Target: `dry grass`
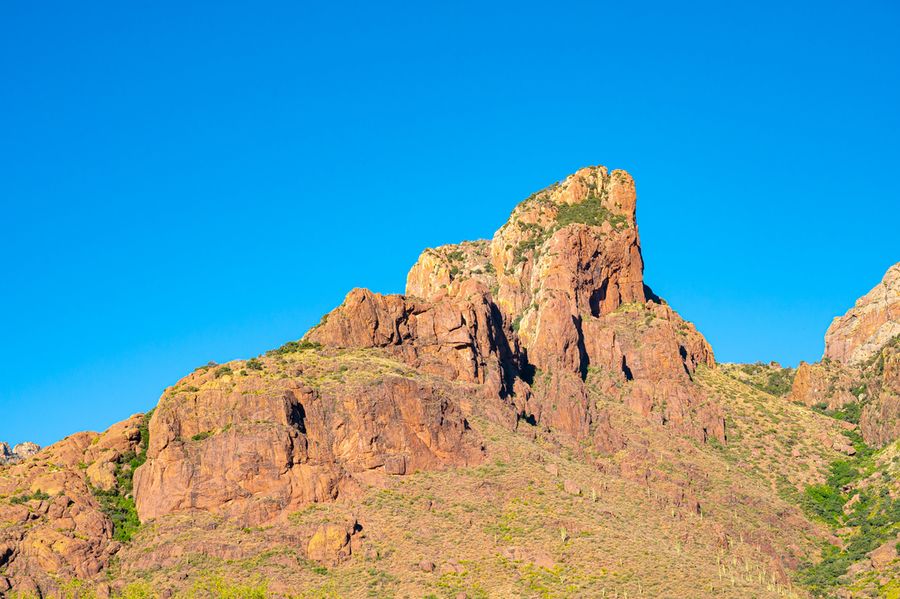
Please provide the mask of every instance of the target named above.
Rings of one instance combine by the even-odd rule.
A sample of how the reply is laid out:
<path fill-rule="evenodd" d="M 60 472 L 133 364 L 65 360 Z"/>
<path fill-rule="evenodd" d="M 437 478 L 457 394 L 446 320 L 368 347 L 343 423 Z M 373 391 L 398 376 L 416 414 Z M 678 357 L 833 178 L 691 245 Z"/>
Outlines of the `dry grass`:
<path fill-rule="evenodd" d="M 478 420 L 472 424 L 486 437 L 489 459 L 479 467 L 420 473 L 389 479 L 385 487 L 371 489 L 357 502 L 314 505 L 292 516 L 288 522 L 262 529 L 242 530 L 208 516 L 172 517 L 150 527 L 120 557 L 120 574 L 126 581 L 189 591 L 200 581 L 216 576 L 245 586 L 265 582 L 272 596 L 323 597 L 455 597 L 461 592 L 470 597 L 681 597 L 701 595 L 723 597 L 776 597 L 793 595 L 789 587 L 775 582 L 768 558 L 736 536 L 722 547 L 717 541 L 723 521 L 668 507 L 652 489 L 606 474 L 578 459 L 565 458 L 551 440 L 533 440 Z M 291 539 L 292 531 L 305 531 L 325 521 L 343 521 L 352 515 L 363 525 L 361 549 L 345 562 L 330 569 L 305 561 L 302 545 Z M 251 547 L 237 559 L 211 558 L 199 551 L 187 551 L 161 567 L 158 555 L 180 545 L 190 549 L 198 527 L 203 529 L 203 547 Z M 564 492 L 562 481 L 570 480 L 582 489 L 580 496 Z M 423 560 L 435 563 L 435 572 L 423 572 L 419 565 Z M 544 470 L 549 462 L 558 466 L 558 478 Z M 156 565 L 142 568 L 142 561 Z"/>

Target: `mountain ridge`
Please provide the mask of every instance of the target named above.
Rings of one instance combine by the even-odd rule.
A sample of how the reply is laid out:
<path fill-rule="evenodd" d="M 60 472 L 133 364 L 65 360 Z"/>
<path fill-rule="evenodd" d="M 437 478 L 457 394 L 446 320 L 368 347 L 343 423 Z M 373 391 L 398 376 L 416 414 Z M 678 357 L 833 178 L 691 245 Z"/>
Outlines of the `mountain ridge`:
<path fill-rule="evenodd" d="M 760 372 L 718 367 L 707 339 L 645 285 L 633 179 L 624 171 L 588 166 L 520 202 L 491 239 L 425 249 L 409 272 L 404 296 L 355 289 L 302 338 L 258 357 L 201 367 L 165 390 L 154 410 L 118 423 L 102 434 L 79 432 L 0 472 L 0 592 L 59 597 L 76 586 L 76 595 L 187 596 L 382 596 L 434 594 L 442 596 L 605 596 L 607 592 L 676 597 L 700 589 L 710 596 L 799 596 L 833 588 L 839 575 L 826 578 L 816 571 L 818 546 L 838 538 L 829 528 L 842 520 L 808 498 L 808 491 L 828 482 L 831 464 L 850 458 L 888 479 L 895 440 L 896 355 L 889 343 L 869 353 L 874 370 L 824 361 L 785 376 L 771 364 L 774 386 L 755 382 Z M 847 567 L 893 530 L 889 521 L 844 558 Z M 862 436 L 885 449 L 874 451 L 854 435 L 858 425 L 841 419 L 849 408 L 863 414 Z M 836 490 L 845 505 L 853 500 L 882 515 L 893 509 Z M 880 307 L 876 335 L 896 314 Z M 819 406 L 834 381 L 847 391 Z M 866 498 L 873 484 L 846 478 Z M 883 544 L 878 571 L 894 567 Z M 467 535 L 479 536 L 477 548 L 463 543 Z M 860 376 L 867 381 L 864 400 L 858 394 Z M 630 560 L 609 560 L 616 548 Z M 858 539 L 858 526 L 840 538 Z"/>

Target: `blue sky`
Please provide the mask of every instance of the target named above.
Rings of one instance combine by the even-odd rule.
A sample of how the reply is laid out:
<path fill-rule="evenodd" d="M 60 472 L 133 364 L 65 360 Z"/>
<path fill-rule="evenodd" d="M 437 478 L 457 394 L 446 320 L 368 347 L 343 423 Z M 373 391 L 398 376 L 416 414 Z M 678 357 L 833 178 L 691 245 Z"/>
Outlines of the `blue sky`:
<path fill-rule="evenodd" d="M 423 247 L 491 235 L 519 200 L 586 164 L 628 169 L 637 178 L 639 223 L 649 284 L 707 335 L 721 361 L 818 360 L 828 322 L 878 281 L 889 265 L 900 259 L 900 144 L 900 10 L 895 2 L 785 2 L 446 3 L 10 2 L 0 5 L 0 250 L 5 261 L 0 293 L 0 440 L 48 443 L 76 430 L 101 428 L 154 405 L 162 390 L 199 364 L 255 355 L 301 335 L 354 286 L 401 293 L 408 269 Z"/>

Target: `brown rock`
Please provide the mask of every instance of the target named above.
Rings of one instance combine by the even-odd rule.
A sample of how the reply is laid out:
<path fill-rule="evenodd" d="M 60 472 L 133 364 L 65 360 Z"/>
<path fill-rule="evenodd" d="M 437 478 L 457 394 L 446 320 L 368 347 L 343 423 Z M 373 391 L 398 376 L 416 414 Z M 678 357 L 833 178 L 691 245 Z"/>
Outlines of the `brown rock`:
<path fill-rule="evenodd" d="M 434 572 L 436 567 L 434 563 L 430 561 L 424 560 L 419 563 L 419 569 L 423 572 L 429 573 Z"/>
<path fill-rule="evenodd" d="M 427 301 L 405 296 L 376 294 L 364 289 L 357 289 L 350 292 L 342 304 L 328 315 L 324 322 L 307 334 L 306 340 L 337 348 L 381 348 L 422 372 L 439 376 L 449 380 L 483 384 L 485 397 L 498 398 L 493 407 L 492 419 L 511 425 L 515 422 L 517 408 L 502 399 L 514 396 L 516 392 L 514 381 L 518 374 L 520 358 L 519 351 L 489 293 L 476 280 L 462 282 L 453 296 L 444 294 Z"/>
<path fill-rule="evenodd" d="M 863 362 L 875 354 L 889 341 L 900 334 L 900 262 L 890 267 L 879 284 L 863 297 L 859 298 L 854 306 L 843 316 L 835 318 L 829 327 L 825 337 L 826 347 L 824 357 L 851 365 Z"/>
<path fill-rule="evenodd" d="M 20 459 L 26 459 L 38 453 L 41 449 L 39 445 L 31 442 L 24 442 L 14 446 L 12 453 L 16 455 Z"/>
<path fill-rule="evenodd" d="M 878 569 L 882 569 L 896 559 L 898 556 L 896 547 L 898 542 L 898 539 L 893 539 L 883 544 L 868 554 L 873 568 Z"/>
<path fill-rule="evenodd" d="M 20 462 L 36 454 L 41 450 L 39 445 L 29 442 L 21 443 L 12 448 L 5 442 L 0 442 L 0 465 Z"/>
<path fill-rule="evenodd" d="M 310 539 L 307 546 L 307 557 L 311 560 L 324 563 L 336 563 L 350 556 L 351 552 L 350 533 L 346 527 L 334 524 L 323 524 L 316 531 Z"/>
<path fill-rule="evenodd" d="M 860 428 L 866 442 L 875 446 L 882 446 L 900 437 L 900 344 L 893 343 L 885 346 L 878 357 L 868 370 L 877 372 L 879 360 L 882 368 L 881 377 L 874 380 L 873 399 L 865 404 L 860 419 Z"/>
<path fill-rule="evenodd" d="M 622 400 L 640 414 L 698 438 L 725 440 L 723 413 L 690 382 L 697 365 L 714 366 L 713 351 L 692 325 L 683 321 L 643 284 L 643 265 L 635 218 L 636 197 L 633 179 L 625 172 L 591 166 L 534 195 L 516 207 L 507 223 L 491 239 L 425 250 L 407 278 L 407 296 L 385 296 L 357 289 L 305 338 L 332 347 L 381 347 L 418 369 L 450 379 L 483 385 L 485 402 L 482 406 L 494 420 L 510 424 L 517 417 L 537 422 L 575 442 L 594 436 L 597 450 L 610 453 L 625 445 L 609 419 L 588 401 L 584 381 L 590 368 L 603 369 L 627 384 Z M 527 371 L 543 375 L 532 380 Z"/>
<path fill-rule="evenodd" d="M 106 434 L 78 433 L 40 451 L 35 457 L 4 468 L 0 481 L 0 496 L 10 497 L 25 492 L 32 494 L 39 492 L 52 496 L 46 499 L 35 498 L 18 505 L 0 502 L 0 565 L 12 589 L 26 595 L 56 596 L 60 591 L 59 582 L 75 578 L 89 582 L 99 580 L 103 569 L 121 545 L 112 540 L 113 526 L 108 516 L 102 512 L 91 491 L 87 471 L 78 465 L 88 463 L 87 453 L 93 440 L 103 439 Z M 139 437 L 123 450 L 135 451 Z M 138 424 L 144 416 L 138 415 L 128 420 Z"/>
<path fill-rule="evenodd" d="M 193 374 L 184 381 L 192 391 L 163 397 L 150 422 L 150 443 L 147 462 L 135 472 L 134 489 L 140 519 L 146 520 L 177 511 L 200 509 L 230 517 L 249 526 L 272 520 L 312 502 L 331 501 L 340 496 L 353 496 L 361 486 L 383 472 L 398 474 L 439 467 L 475 463 L 481 460 L 480 440 L 469 430 L 456 402 L 449 399 L 450 390 L 432 382 L 364 370 L 357 373 L 357 379 L 314 389 L 291 377 L 274 379 L 261 375 L 240 376 L 224 383 L 211 372 Z"/>
<path fill-rule="evenodd" d="M 114 489 L 117 483 L 115 474 L 116 470 L 116 466 L 115 461 L 119 456 L 118 452 L 110 451 L 105 454 L 103 458 L 94 462 L 87 468 L 86 473 L 88 479 L 93 486 L 101 489 L 107 491 Z"/>
<path fill-rule="evenodd" d="M 563 484 L 564 491 L 569 494 L 578 496 L 581 495 L 581 488 L 573 481 L 566 479 Z"/>
<path fill-rule="evenodd" d="M 824 363 L 810 364 L 801 362 L 795 374 L 790 395 L 790 399 L 808 406 L 823 405 L 830 410 L 837 410 L 851 403 L 859 400 L 851 391 L 859 377 L 858 370 L 836 363 Z"/>

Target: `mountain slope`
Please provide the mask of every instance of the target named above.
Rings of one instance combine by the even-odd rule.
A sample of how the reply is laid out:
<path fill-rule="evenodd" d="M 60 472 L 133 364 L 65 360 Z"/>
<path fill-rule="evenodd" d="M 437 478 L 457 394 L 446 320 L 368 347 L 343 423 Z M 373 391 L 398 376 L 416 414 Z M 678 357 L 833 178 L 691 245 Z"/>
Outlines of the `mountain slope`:
<path fill-rule="evenodd" d="M 894 531 L 895 444 L 875 452 L 862 443 L 854 423 L 837 420 L 847 405 L 865 401 L 874 431 L 892 430 L 874 406 L 890 406 L 896 363 L 889 343 L 869 365 L 801 365 L 787 394 L 792 373 L 775 366 L 717 365 L 707 340 L 644 283 L 634 182 L 626 172 L 590 166 L 524 200 L 491 239 L 426 249 L 408 274 L 406 295 L 384 295 L 358 288 L 302 338 L 258 357 L 201 367 L 165 391 L 151 414 L 134 416 L 102 434 L 78 433 L 13 466 L 0 467 L 0 593 L 25 596 L 227 597 L 500 596 L 553 597 L 783 597 L 840 592 L 891 593 L 881 576 L 894 571 L 885 539 Z M 823 377 L 848 387 L 831 406 L 817 380 Z M 861 400 L 854 382 L 863 374 L 867 393 Z M 865 570 L 860 555 L 879 564 Z"/>

